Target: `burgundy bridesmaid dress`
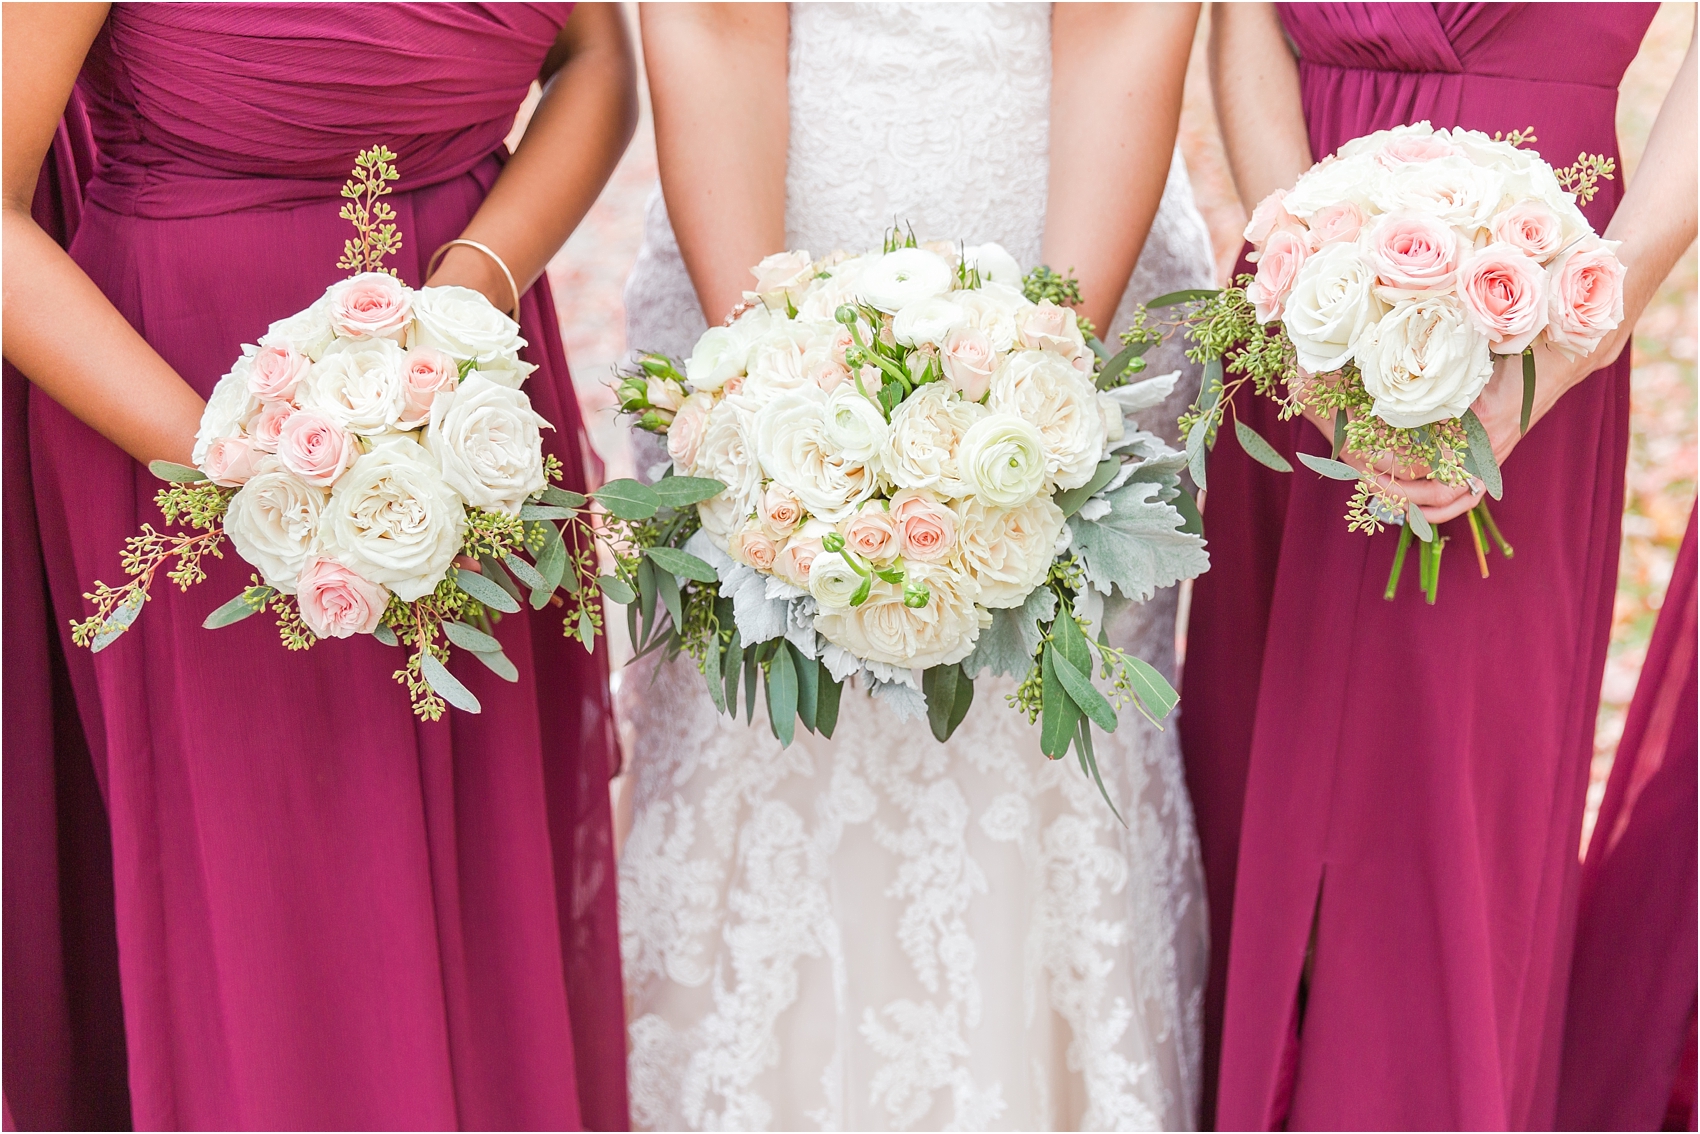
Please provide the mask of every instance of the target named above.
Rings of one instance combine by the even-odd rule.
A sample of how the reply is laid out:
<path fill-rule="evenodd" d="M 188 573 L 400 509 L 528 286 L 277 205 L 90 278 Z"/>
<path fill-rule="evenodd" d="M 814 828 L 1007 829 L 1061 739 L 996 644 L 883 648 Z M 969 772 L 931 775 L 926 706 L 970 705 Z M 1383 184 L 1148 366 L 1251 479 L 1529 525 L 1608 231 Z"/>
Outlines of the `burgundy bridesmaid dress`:
<path fill-rule="evenodd" d="M 122 540 L 156 515 L 150 474 L 34 389 L 29 400 L 31 474 L 52 605 L 110 827 L 130 1099 L 138 1128 L 605 1128 L 625 1126 L 624 1044 L 607 780 L 616 760 L 603 662 L 564 638 L 557 614 L 506 617 L 497 631 L 521 678 L 509 685 L 475 664 L 456 668 L 485 711 L 419 724 L 393 675 L 402 655 L 366 636 L 287 653 L 266 617 L 206 632 L 203 617 L 246 583 L 251 570 L 231 553 L 186 595 L 162 581 L 135 628 L 97 657 L 69 645 L 65 631 L 92 579 L 118 580 Z M 406 247 L 388 262 L 415 286 L 433 249 L 460 233 L 501 170 L 504 135 L 568 12 L 569 5 L 117 5 L 90 53 L 80 84 L 100 155 L 69 252 L 141 334 L 203 395 L 271 321 L 305 307 L 332 282 L 348 224 L 338 218 L 338 191 L 360 149 L 384 142 L 400 155 L 394 205 Z M 539 281 L 522 303 L 532 403 L 558 427 L 545 441 L 582 488 L 588 455 L 546 281 Z"/>
<path fill-rule="evenodd" d="M 1195 584 L 1180 727 L 1208 877 L 1215 967 L 1207 1008 L 1206 1078 L 1221 1071 L 1212 1119 L 1222 1128 L 1551 1128 L 1579 877 L 1577 842 L 1614 589 L 1628 436 L 1629 356 L 1574 388 L 1509 457 L 1495 517 L 1517 553 L 1480 579 L 1463 518 L 1448 524 L 1438 606 L 1427 606 L 1410 577 L 1394 602 L 1383 599 L 1396 538 L 1347 532 L 1343 517 L 1351 487 L 1306 472 L 1275 474 L 1226 443 L 1212 453 L 1205 524 L 1213 569 Z M 1542 156 L 1562 167 L 1583 151 L 1615 155 L 1616 87 L 1652 17 L 1655 5 L 1385 4 L 1281 4 L 1281 20 L 1299 55 L 1303 106 L 1316 159 L 1358 135 L 1419 120 L 1492 132 L 1534 127 Z M 1238 412 L 1282 451 L 1328 455 L 1328 442 L 1306 421 L 1279 422 L 1267 400 L 1248 400 Z M 1607 182 L 1585 212 L 1602 231 L 1622 193 L 1622 179 Z"/>
<path fill-rule="evenodd" d="M 1557 1128 L 1568 1130 L 1694 1129 L 1697 968 L 1696 813 L 1697 774 L 1696 531 L 1692 516 L 1649 648 L 1583 867 L 1580 905 L 1559 1088 Z"/>

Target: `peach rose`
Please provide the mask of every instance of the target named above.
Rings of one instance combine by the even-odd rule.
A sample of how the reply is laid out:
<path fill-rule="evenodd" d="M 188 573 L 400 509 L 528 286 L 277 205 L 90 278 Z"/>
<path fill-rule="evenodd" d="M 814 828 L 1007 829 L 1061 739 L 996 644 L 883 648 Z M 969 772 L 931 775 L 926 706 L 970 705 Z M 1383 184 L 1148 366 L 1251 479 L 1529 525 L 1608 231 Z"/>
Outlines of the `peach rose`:
<path fill-rule="evenodd" d="M 697 392 L 688 396 L 668 428 L 666 436 L 667 452 L 680 472 L 688 473 L 695 463 L 708 417 L 715 404 L 712 394 Z"/>
<path fill-rule="evenodd" d="M 419 346 L 405 352 L 402 374 L 402 384 L 404 392 L 404 406 L 396 427 L 405 431 L 420 428 L 429 420 L 432 405 L 438 393 L 455 390 L 459 380 L 458 366 L 449 355 L 433 347 Z"/>
<path fill-rule="evenodd" d="M 1458 269 L 1458 291 L 1469 320 L 1492 344 L 1496 354 L 1520 354 L 1548 323 L 1547 274 L 1535 258 L 1508 243 L 1496 242 L 1469 256 Z"/>
<path fill-rule="evenodd" d="M 249 391 L 263 402 L 292 402 L 299 383 L 308 372 L 312 361 L 288 345 L 266 347 L 254 355 L 248 374 Z"/>
<path fill-rule="evenodd" d="M 1459 261 L 1466 250 L 1463 240 L 1445 221 L 1425 213 L 1408 212 L 1381 216 L 1363 235 L 1364 253 L 1378 280 L 1382 297 L 1389 300 L 1414 297 L 1446 290 L 1453 286 Z"/>
<path fill-rule="evenodd" d="M 843 533 L 848 548 L 864 558 L 876 562 L 886 562 L 897 555 L 897 532 L 893 521 L 882 501 L 874 500 L 864 504 L 858 514 L 849 521 Z"/>
<path fill-rule="evenodd" d="M 728 553 L 736 560 L 762 572 L 773 572 L 780 545 L 756 523 L 747 521 L 733 535 L 728 543 Z"/>
<path fill-rule="evenodd" d="M 349 338 L 386 338 L 401 343 L 412 317 L 412 300 L 410 290 L 396 278 L 384 272 L 365 272 L 334 284 L 327 291 L 331 327 L 337 335 Z"/>
<path fill-rule="evenodd" d="M 251 423 L 251 440 L 255 448 L 264 453 L 275 453 L 278 449 L 281 427 L 297 411 L 291 403 L 278 401 L 262 403 L 262 408 Z"/>
<path fill-rule="evenodd" d="M 1403 164 L 1424 162 L 1457 155 L 1459 151 L 1450 142 L 1436 135 L 1404 134 L 1392 138 L 1376 155 L 1377 162 L 1387 169 L 1394 169 Z"/>
<path fill-rule="evenodd" d="M 1544 203 L 1536 200 L 1527 200 L 1508 208 L 1495 217 L 1491 226 L 1491 232 L 1495 241 L 1509 244 L 1527 253 L 1543 264 L 1550 260 L 1561 250 L 1563 239 L 1562 223 L 1556 212 Z"/>
<path fill-rule="evenodd" d="M 1320 210 L 1311 217 L 1308 238 L 1310 250 L 1314 251 L 1325 245 L 1354 240 L 1358 237 L 1364 223 L 1364 217 L 1358 205 L 1351 201 L 1342 201 Z"/>
<path fill-rule="evenodd" d="M 247 436 L 235 435 L 216 439 L 209 445 L 201 466 L 203 472 L 216 484 L 227 487 L 239 487 L 255 474 L 261 453 Z"/>
<path fill-rule="evenodd" d="M 1606 335 L 1620 324 L 1623 318 L 1623 282 L 1625 267 L 1614 253 L 1620 242 L 1588 238 L 1558 258 L 1551 267 L 1547 337 L 1552 346 L 1575 359 L 1592 352 Z"/>
<path fill-rule="evenodd" d="M 1298 273 L 1309 253 L 1307 240 L 1291 231 L 1283 229 L 1273 232 L 1259 254 L 1256 278 L 1246 290 L 1246 298 L 1254 304 L 1259 321 L 1266 324 L 1279 320 L 1282 316 L 1286 299 L 1294 286 Z"/>
<path fill-rule="evenodd" d="M 983 330 L 971 327 L 953 329 L 945 338 L 941 356 L 943 373 L 949 385 L 965 400 L 975 403 L 983 400 L 989 389 L 990 381 L 997 364 L 997 357 L 989 336 Z"/>
<path fill-rule="evenodd" d="M 759 513 L 771 530 L 780 534 L 789 533 L 803 521 L 803 508 L 795 493 L 778 482 L 772 482 L 767 487 L 758 506 Z"/>
<path fill-rule="evenodd" d="M 916 490 L 903 490 L 891 499 L 889 517 L 896 530 L 899 552 L 906 559 L 924 562 L 936 562 L 944 558 L 956 543 L 956 515 L 929 495 Z"/>
<path fill-rule="evenodd" d="M 1284 228 L 1289 229 L 1302 228 L 1302 224 L 1288 213 L 1284 206 L 1287 191 L 1280 188 L 1266 197 L 1255 207 L 1243 234 L 1244 239 L 1256 246 L 1262 246 L 1274 231 Z"/>
<path fill-rule="evenodd" d="M 278 457 L 284 467 L 309 484 L 329 487 L 359 454 L 353 437 L 327 416 L 316 411 L 302 410 L 292 414 L 281 426 L 278 441 Z"/>
<path fill-rule="evenodd" d="M 822 552 L 822 537 L 835 529 L 830 525 L 820 520 L 810 520 L 784 544 L 775 557 L 771 572 L 785 582 L 807 590 L 810 571 L 815 560 Z"/>
<path fill-rule="evenodd" d="M 302 619 L 318 638 L 346 638 L 356 634 L 372 633 L 378 626 L 389 599 L 389 590 L 366 580 L 335 559 L 324 556 L 312 556 L 299 574 L 297 599 Z"/>
<path fill-rule="evenodd" d="M 1072 358 L 1084 345 L 1084 339 L 1073 311 L 1045 299 L 1018 316 L 1018 336 L 1022 344 L 1032 349 L 1047 350 Z"/>

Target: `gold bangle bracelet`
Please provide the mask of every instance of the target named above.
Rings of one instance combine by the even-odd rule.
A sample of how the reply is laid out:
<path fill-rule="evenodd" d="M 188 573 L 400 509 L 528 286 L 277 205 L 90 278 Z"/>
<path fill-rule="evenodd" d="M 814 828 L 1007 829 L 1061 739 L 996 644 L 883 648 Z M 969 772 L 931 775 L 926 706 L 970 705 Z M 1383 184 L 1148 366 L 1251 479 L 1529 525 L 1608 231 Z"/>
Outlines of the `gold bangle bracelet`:
<path fill-rule="evenodd" d="M 516 322 L 520 319 L 520 293 L 513 275 L 503 259 L 494 251 L 483 243 L 465 238 L 457 238 L 444 243 L 433 254 L 428 264 L 425 274 L 427 281 L 435 270 L 440 260 L 449 248 L 456 245 L 462 245 L 478 250 L 495 262 L 509 286 L 513 299 L 513 304 L 509 313 Z"/>

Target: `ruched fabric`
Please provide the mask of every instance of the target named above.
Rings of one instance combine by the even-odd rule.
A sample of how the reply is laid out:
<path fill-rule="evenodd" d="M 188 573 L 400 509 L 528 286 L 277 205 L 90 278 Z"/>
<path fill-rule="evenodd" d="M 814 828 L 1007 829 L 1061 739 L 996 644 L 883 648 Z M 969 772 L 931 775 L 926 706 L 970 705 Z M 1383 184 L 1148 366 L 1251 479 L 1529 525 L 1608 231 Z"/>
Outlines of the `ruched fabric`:
<path fill-rule="evenodd" d="M 266 616 L 207 632 L 201 620 L 248 581 L 251 569 L 230 552 L 187 594 L 161 580 L 135 628 L 98 656 L 63 642 L 77 704 L 110 820 L 119 961 L 133 1117 L 138 1128 L 611 1128 L 625 1125 L 624 1041 L 607 780 L 616 763 L 604 663 L 564 637 L 557 611 L 506 616 L 496 630 L 520 675 L 511 685 L 461 656 L 453 668 L 485 710 L 419 724 L 393 675 L 402 655 L 366 636 L 287 653 Z M 568 13 L 569 5 L 118 5 L 114 7 L 79 82 L 100 154 L 70 253 L 139 332 L 203 395 L 271 321 L 303 308 L 335 280 L 344 236 L 337 192 L 359 149 L 383 143 L 399 154 L 393 203 L 405 246 L 387 262 L 416 287 L 432 250 L 460 233 L 497 177 L 514 114 Z M 29 404 L 31 474 L 55 622 L 63 634 L 93 579 L 118 580 L 122 541 L 144 522 L 160 523 L 149 473 L 34 389 Z M 522 300 L 532 404 L 556 426 L 544 442 L 582 490 L 593 458 L 584 439 L 546 280 Z"/>
<path fill-rule="evenodd" d="M 1205 523 L 1213 569 L 1194 586 L 1180 724 L 1210 888 L 1214 976 L 1207 1006 L 1207 1069 L 1220 1060 L 1214 1120 L 1224 1129 L 1551 1128 L 1577 897 L 1577 843 L 1616 576 L 1628 435 L 1628 355 L 1580 384 L 1521 442 L 1504 467 L 1504 499 L 1491 505 L 1516 558 L 1491 557 L 1492 578 L 1480 579 L 1463 517 L 1448 524 L 1437 606 L 1427 606 L 1409 574 L 1395 602 L 1383 598 L 1397 536 L 1348 533 L 1343 517 L 1351 487 L 1307 473 L 1275 474 L 1225 443 L 1211 453 Z M 1615 156 L 1615 88 L 1653 14 L 1653 5 L 1395 4 L 1281 4 L 1281 18 L 1299 56 L 1303 106 L 1316 159 L 1374 130 L 1421 120 L 1495 133 L 1534 127 L 1539 153 L 1559 167 L 1586 151 Z M 1328 441 L 1307 421 L 1280 422 L 1268 400 L 1246 399 L 1237 412 L 1284 453 L 1328 454 Z M 1622 179 L 1606 182 L 1585 212 L 1602 231 L 1622 193 Z M 1308 949 L 1309 992 L 1300 1017 L 1298 993 Z"/>

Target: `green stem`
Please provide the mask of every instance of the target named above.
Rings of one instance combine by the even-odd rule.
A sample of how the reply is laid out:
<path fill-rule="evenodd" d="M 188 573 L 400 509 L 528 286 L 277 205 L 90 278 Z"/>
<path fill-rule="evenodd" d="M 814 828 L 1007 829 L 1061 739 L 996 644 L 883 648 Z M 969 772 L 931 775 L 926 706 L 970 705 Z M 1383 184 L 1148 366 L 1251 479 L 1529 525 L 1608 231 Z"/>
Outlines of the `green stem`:
<path fill-rule="evenodd" d="M 1477 507 L 1486 526 L 1488 533 L 1495 542 L 1503 556 L 1508 559 L 1514 558 L 1514 551 L 1503 536 L 1488 507 L 1487 501 L 1483 500 Z"/>
<path fill-rule="evenodd" d="M 1413 537 L 1409 524 L 1401 526 L 1397 547 L 1386 590 L 1384 596 L 1386 600 L 1391 601 L 1395 598 L 1405 559 Z"/>
<path fill-rule="evenodd" d="M 1481 576 L 1484 580 L 1490 576 L 1482 527 L 1478 512 L 1481 506 L 1477 505 L 1466 514 L 1472 537 Z"/>

